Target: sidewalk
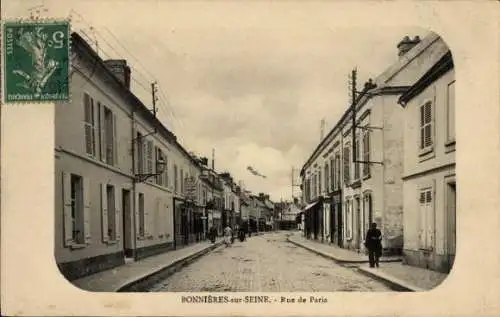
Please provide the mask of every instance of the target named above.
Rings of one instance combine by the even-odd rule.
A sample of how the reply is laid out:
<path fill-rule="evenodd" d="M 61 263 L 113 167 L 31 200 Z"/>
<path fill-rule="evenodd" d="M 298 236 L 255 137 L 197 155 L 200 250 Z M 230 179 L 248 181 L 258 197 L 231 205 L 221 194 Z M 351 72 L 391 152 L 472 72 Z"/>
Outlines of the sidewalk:
<path fill-rule="evenodd" d="M 98 292 L 110 292 L 127 291 L 131 290 L 136 291 L 144 287 L 144 283 L 151 283 L 150 279 L 155 275 L 154 279 L 165 278 L 183 266 L 193 261 L 197 258 L 214 249 L 221 245 L 223 240 L 219 237 L 214 245 L 206 241 L 161 254 L 149 257 L 108 270 L 104 271 L 82 278 L 72 281 L 72 284 L 84 290 Z"/>
<path fill-rule="evenodd" d="M 334 260 L 339 263 L 368 263 L 368 256 L 363 253 L 358 253 L 354 251 L 338 247 L 338 246 L 307 239 L 300 233 L 296 233 L 289 236 L 288 240 L 292 243 L 302 247 L 316 253 Z M 402 260 L 402 256 L 383 256 L 380 258 L 380 262 L 399 262 Z"/>
<path fill-rule="evenodd" d="M 335 261 L 340 264 L 357 263 L 357 267 L 358 271 L 373 278 L 377 279 L 389 285 L 394 289 L 400 291 L 408 291 L 417 292 L 431 290 L 440 284 L 448 275 L 446 274 L 400 263 L 403 258 L 399 256 L 383 257 L 380 260 L 381 263 L 379 268 L 370 268 L 368 265 L 368 260 L 366 255 L 335 246 L 309 240 L 299 234 L 288 236 L 290 242 Z"/>

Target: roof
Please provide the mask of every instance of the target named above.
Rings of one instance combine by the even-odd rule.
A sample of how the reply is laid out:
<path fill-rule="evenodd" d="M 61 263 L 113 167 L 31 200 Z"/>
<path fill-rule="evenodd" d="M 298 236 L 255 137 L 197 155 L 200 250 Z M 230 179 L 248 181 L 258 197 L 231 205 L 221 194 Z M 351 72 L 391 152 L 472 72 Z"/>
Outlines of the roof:
<path fill-rule="evenodd" d="M 449 51 L 438 61 L 413 85 L 403 94 L 399 97 L 398 103 L 404 107 L 406 104 L 431 84 L 442 76 L 450 70 L 454 68 L 454 64 L 452 56 L 451 51 Z"/>
<path fill-rule="evenodd" d="M 119 89 L 124 97 L 129 100 L 136 110 L 141 111 L 141 113 L 167 140 L 171 142 L 197 167 L 201 167 L 199 163 L 192 156 L 177 140 L 177 137 L 160 122 L 142 102 L 138 97 L 134 94 L 109 70 L 104 61 L 82 37 L 78 33 L 74 32 L 71 35 L 71 48 L 74 52 L 76 48 L 79 52 L 89 55 L 87 56 L 80 54 L 80 56 L 90 59 L 94 66 L 94 72 L 98 68 L 111 78 L 111 80 L 116 89 Z"/>
<path fill-rule="evenodd" d="M 383 72 L 375 78 L 374 83 L 379 87 L 370 91 L 370 94 L 358 99 L 356 103 L 356 110 L 364 105 L 371 98 L 376 95 L 400 93 L 406 90 L 409 87 L 403 86 L 388 86 L 387 83 L 403 69 L 408 64 L 417 56 L 422 52 L 430 45 L 440 37 L 436 34 L 431 32 L 414 47 L 397 61 L 391 65 Z M 303 176 L 305 169 L 313 160 L 321 149 L 328 143 L 331 136 L 336 133 L 343 124 L 345 120 L 352 116 L 352 106 L 349 106 L 344 112 L 342 116 L 323 139 L 319 143 L 301 168 L 300 176 Z"/>

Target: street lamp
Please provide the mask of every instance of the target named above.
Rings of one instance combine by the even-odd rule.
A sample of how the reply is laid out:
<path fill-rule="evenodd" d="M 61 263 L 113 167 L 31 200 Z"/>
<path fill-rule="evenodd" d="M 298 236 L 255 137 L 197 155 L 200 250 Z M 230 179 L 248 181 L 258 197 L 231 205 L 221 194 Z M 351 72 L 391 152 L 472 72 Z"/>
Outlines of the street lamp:
<path fill-rule="evenodd" d="M 138 183 L 144 182 L 149 178 L 155 176 L 161 175 L 164 171 L 166 166 L 166 163 L 162 156 L 156 159 L 156 173 L 136 174 L 135 177 L 136 182 L 140 182 Z"/>

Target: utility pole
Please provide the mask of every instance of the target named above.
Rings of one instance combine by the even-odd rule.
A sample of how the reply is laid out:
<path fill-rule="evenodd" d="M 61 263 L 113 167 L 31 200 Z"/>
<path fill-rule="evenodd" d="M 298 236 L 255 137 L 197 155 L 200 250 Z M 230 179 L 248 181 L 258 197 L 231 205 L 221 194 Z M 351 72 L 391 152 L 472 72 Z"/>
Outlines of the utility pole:
<path fill-rule="evenodd" d="M 158 100 L 157 94 L 156 93 L 158 92 L 157 87 L 157 83 L 156 81 L 152 83 L 151 82 L 152 97 L 152 101 L 153 109 L 152 109 L 154 117 L 156 117 L 157 110 L 156 107 L 156 103 Z"/>
<path fill-rule="evenodd" d="M 355 68 L 356 69 L 352 70 L 350 81 L 351 89 L 351 97 L 352 119 L 352 143 L 353 148 L 352 159 L 353 163 L 356 164 L 357 157 L 356 156 L 357 147 L 356 146 L 356 98 L 357 88 L 356 90 L 357 82 L 356 84 L 357 78 L 357 69 Z"/>

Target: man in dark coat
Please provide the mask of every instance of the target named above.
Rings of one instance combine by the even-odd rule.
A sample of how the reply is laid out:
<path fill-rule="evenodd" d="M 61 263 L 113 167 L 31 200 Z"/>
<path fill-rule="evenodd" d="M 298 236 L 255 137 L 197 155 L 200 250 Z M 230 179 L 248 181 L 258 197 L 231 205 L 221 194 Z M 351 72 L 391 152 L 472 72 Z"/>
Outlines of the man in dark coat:
<path fill-rule="evenodd" d="M 377 227 L 377 223 L 372 223 L 371 226 L 366 235 L 365 246 L 368 250 L 369 254 L 369 261 L 370 267 L 379 267 L 379 259 L 381 255 L 382 251 L 382 246 L 381 242 L 382 236 L 381 231 Z"/>

